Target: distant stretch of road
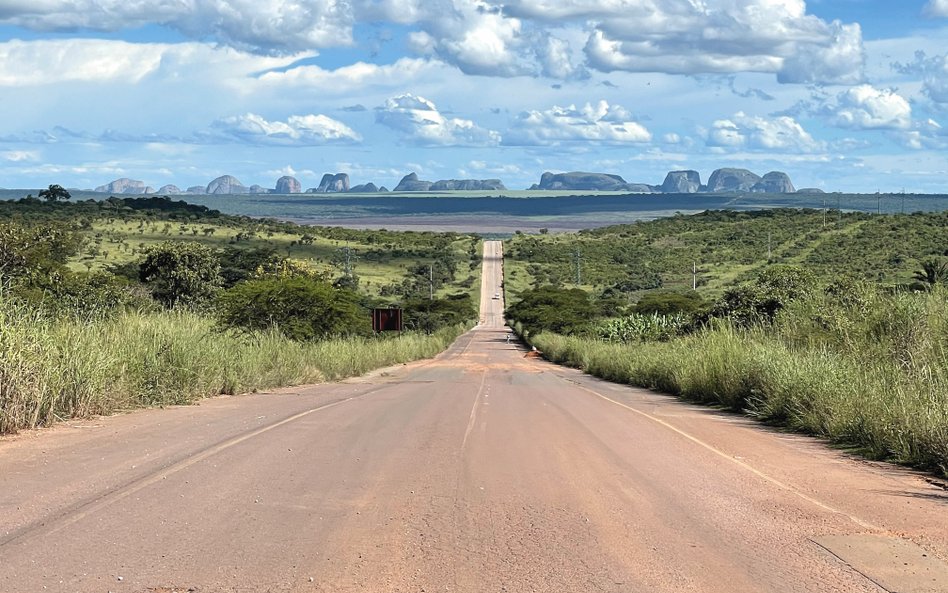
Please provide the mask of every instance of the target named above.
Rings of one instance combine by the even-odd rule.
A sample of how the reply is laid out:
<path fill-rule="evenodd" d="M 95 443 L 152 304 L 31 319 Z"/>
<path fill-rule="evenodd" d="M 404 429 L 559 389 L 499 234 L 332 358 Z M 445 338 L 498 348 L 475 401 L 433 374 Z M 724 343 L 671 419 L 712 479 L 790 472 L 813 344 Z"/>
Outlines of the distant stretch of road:
<path fill-rule="evenodd" d="M 503 323 L 502 256 L 500 243 L 485 244 L 481 324 L 437 359 L 378 372 L 357 380 L 206 401 L 198 406 L 145 411 L 56 427 L 0 440 L 0 592 L 406 592 L 827 593 L 943 593 L 948 590 L 948 492 L 935 480 L 890 466 L 855 460 L 814 440 L 778 432 L 730 414 L 684 404 L 665 395 L 607 383 L 525 356 L 523 346 L 507 342 Z"/>

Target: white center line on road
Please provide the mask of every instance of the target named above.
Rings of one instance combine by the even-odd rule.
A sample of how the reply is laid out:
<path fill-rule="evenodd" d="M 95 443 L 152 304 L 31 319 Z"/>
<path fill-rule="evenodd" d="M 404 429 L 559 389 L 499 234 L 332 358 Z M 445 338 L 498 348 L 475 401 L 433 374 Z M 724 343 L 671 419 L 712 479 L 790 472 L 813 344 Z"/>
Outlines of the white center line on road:
<path fill-rule="evenodd" d="M 657 417 L 615 400 L 568 378 L 562 376 L 556 373 L 552 373 L 557 378 L 610 403 L 639 415 L 668 429 L 720 457 L 727 460 L 766 481 L 828 512 L 846 517 L 861 528 L 883 533 L 887 533 L 885 529 L 840 510 L 813 497 L 776 478 L 769 475 L 739 459 Z"/>

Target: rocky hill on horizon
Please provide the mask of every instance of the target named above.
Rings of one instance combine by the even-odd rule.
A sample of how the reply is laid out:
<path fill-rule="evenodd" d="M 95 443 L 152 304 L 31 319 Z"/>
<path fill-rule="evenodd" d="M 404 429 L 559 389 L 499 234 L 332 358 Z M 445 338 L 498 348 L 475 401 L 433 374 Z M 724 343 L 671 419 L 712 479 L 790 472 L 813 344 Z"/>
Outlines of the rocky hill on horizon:
<path fill-rule="evenodd" d="M 477 180 L 473 179 L 457 180 L 440 180 L 435 182 L 420 180 L 417 174 L 413 172 L 405 176 L 394 189 L 395 192 L 430 191 L 502 191 L 507 189 L 500 179 L 491 179 Z"/>
<path fill-rule="evenodd" d="M 539 181 L 527 190 L 544 191 L 611 191 L 635 193 L 674 193 L 678 194 L 731 192 L 774 193 L 815 193 L 823 190 L 807 188 L 798 191 L 787 174 L 780 171 L 771 171 L 761 176 L 747 169 L 726 167 L 714 170 L 703 185 L 699 171 L 691 170 L 669 171 L 661 184 L 628 182 L 618 174 L 576 171 L 560 173 L 544 172 Z M 233 175 L 223 175 L 202 186 L 191 186 L 183 191 L 173 184 L 163 185 L 157 192 L 142 181 L 126 178 L 121 178 L 95 188 L 95 192 L 117 195 L 179 195 L 276 194 L 287 195 L 303 193 L 302 184 L 294 177 L 286 175 L 276 180 L 274 189 L 255 184 L 248 187 Z M 459 191 L 506 191 L 506 187 L 500 179 L 450 179 L 430 181 L 420 179 L 417 173 L 411 172 L 403 177 L 392 191 L 400 192 Z M 348 173 L 324 173 L 318 187 L 306 189 L 305 193 L 384 193 L 389 191 L 386 187 L 370 182 L 352 186 Z"/>
<path fill-rule="evenodd" d="M 730 192 L 779 193 L 796 193 L 795 187 L 786 173 L 778 171 L 768 172 L 762 177 L 747 169 L 733 168 L 721 168 L 712 172 L 706 185 L 702 184 L 700 173 L 694 170 L 680 170 L 668 172 L 663 183 L 659 186 L 645 183 L 629 183 L 619 175 L 603 173 L 576 172 L 560 173 L 544 172 L 539 183 L 532 186 L 527 190 L 621 191 L 627 191 L 633 193 L 707 193 Z"/>

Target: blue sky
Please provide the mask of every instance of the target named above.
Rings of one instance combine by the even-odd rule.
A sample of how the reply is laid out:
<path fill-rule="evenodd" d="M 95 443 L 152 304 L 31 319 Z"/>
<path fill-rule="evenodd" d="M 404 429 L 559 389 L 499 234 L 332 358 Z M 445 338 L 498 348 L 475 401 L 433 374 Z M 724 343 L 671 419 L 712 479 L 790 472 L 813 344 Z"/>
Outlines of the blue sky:
<path fill-rule="evenodd" d="M 314 188 L 324 172 L 348 172 L 354 184 L 370 182 L 391 187 L 408 171 L 429 179 L 500 177 L 511 188 L 529 187 L 545 171 L 588 170 L 621 174 L 629 182 L 660 183 L 668 169 L 697 169 L 705 180 L 714 168 L 730 166 L 789 172 L 797 186 L 830 190 L 948 192 L 948 0 L 221 0 L 0 0 L 0 187 L 34 188 L 56 183 L 88 189 L 127 176 L 154 187 L 203 185 L 223 173 L 270 188 L 285 173 Z"/>

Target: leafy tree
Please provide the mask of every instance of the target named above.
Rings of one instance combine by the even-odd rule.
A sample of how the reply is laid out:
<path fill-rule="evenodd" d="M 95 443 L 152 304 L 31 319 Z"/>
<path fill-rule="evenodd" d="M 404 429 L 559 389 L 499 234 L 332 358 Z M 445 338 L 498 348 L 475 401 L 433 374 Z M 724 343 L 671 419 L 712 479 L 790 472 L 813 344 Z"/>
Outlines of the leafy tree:
<path fill-rule="evenodd" d="M 60 185 L 56 184 L 50 184 L 48 188 L 39 192 L 38 197 L 51 202 L 56 202 L 60 200 L 69 200 L 71 196 L 70 192 Z"/>
<path fill-rule="evenodd" d="M 30 276 L 48 275 L 52 271 L 65 265 L 69 258 L 77 253 L 82 242 L 81 237 L 69 227 L 60 223 L 51 223 L 40 225 L 25 225 L 21 223 L 0 223 L 0 277 L 8 280 Z"/>
<path fill-rule="evenodd" d="M 788 265 L 777 265 L 766 269 L 760 273 L 753 285 L 728 289 L 712 308 L 709 314 L 712 317 L 727 317 L 739 325 L 746 326 L 762 322 L 771 322 L 779 312 L 792 302 L 808 297 L 816 292 L 817 283 L 813 274 L 800 267 Z"/>
<path fill-rule="evenodd" d="M 702 317 L 699 321 L 705 321 L 709 318 L 727 318 L 737 325 L 743 327 L 747 327 L 762 322 L 765 318 L 762 308 L 762 297 L 759 290 L 754 287 L 742 286 L 726 290 L 722 296 L 713 306 L 706 316 Z"/>
<path fill-rule="evenodd" d="M 249 331 L 259 331 L 275 328 L 289 338 L 301 341 L 316 340 L 336 336 L 368 334 L 370 327 L 370 317 L 367 311 L 358 304 L 359 295 L 349 290 L 334 288 L 327 282 L 308 277 L 271 277 L 243 282 L 222 293 L 218 299 L 218 317 L 224 327 Z"/>
<path fill-rule="evenodd" d="M 207 301 L 213 296 L 221 285 L 220 264 L 214 252 L 208 247 L 198 243 L 178 241 L 167 241 L 147 249 L 144 260 L 139 264 L 139 279 L 149 287 L 154 298 L 169 308 L 180 304 L 197 305 Z"/>
<path fill-rule="evenodd" d="M 470 320 L 475 317 L 475 309 L 469 294 L 459 293 L 443 299 L 413 298 L 408 300 L 404 303 L 404 323 L 408 328 L 426 332 L 430 334 L 443 327 L 450 326 Z"/>
<path fill-rule="evenodd" d="M 507 309 L 508 317 L 523 324 L 523 326 L 531 331 L 549 331 L 566 334 L 575 333 L 597 317 L 597 311 L 586 292 L 580 289 L 569 289 L 546 286 L 536 289 L 526 290 L 520 294 L 520 300 Z"/>
<path fill-rule="evenodd" d="M 633 309 L 635 313 L 647 315 L 671 315 L 680 313 L 691 314 L 700 311 L 705 307 L 705 303 L 701 296 L 695 291 L 683 292 L 664 290 L 649 293 L 645 295 L 638 301 Z"/>
<path fill-rule="evenodd" d="M 227 246 L 219 255 L 223 284 L 224 288 L 229 288 L 242 281 L 253 278 L 259 269 L 277 265 L 282 259 L 272 247 L 253 248 L 246 248 Z"/>
<path fill-rule="evenodd" d="M 350 273 L 336 278 L 332 283 L 334 287 L 346 289 L 354 291 L 358 290 L 360 281 L 360 277 L 356 274 L 351 272 Z"/>
<path fill-rule="evenodd" d="M 764 315 L 771 319 L 790 302 L 804 298 L 814 293 L 818 287 L 816 279 L 812 272 L 801 267 L 790 265 L 774 265 L 763 270 L 759 275 L 755 283 L 761 302 L 759 308 Z"/>

